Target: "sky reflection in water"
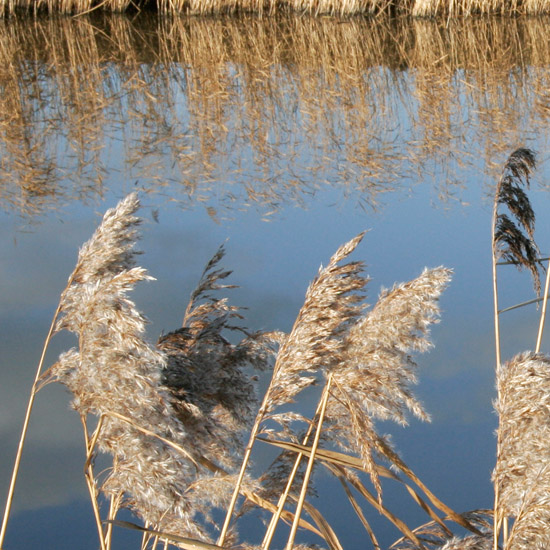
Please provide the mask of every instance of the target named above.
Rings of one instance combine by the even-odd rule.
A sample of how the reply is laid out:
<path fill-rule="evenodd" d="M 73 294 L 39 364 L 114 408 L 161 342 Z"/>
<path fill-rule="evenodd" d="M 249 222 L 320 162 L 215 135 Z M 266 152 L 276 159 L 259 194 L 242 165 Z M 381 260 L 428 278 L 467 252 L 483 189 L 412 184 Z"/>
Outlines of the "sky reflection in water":
<path fill-rule="evenodd" d="M 3 126 L 0 255 L 2 259 L 0 427 L 4 450 L 0 456 L 0 490 L 5 494 L 30 384 L 49 323 L 80 246 L 93 232 L 102 213 L 130 190 L 141 189 L 144 219 L 141 262 L 158 281 L 140 286 L 132 297 L 150 320 L 150 339 L 179 326 L 188 297 L 205 265 L 220 244 L 227 241 L 224 267 L 234 270 L 232 302 L 247 307 L 248 328 L 289 330 L 301 305 L 307 285 L 340 244 L 366 229 L 370 230 L 353 257 L 367 263 L 369 303 L 374 303 L 381 287 L 412 279 L 426 266 L 444 265 L 455 270 L 454 280 L 442 299 L 442 322 L 433 329 L 434 350 L 419 358 L 421 382 L 417 390 L 433 418 L 432 425 L 386 426 L 409 465 L 440 498 L 458 511 L 492 507 L 490 473 L 494 462 L 493 355 L 490 248 L 491 184 L 508 154 L 519 145 L 529 145 L 541 153 L 532 196 L 541 250 L 550 250 L 545 184 L 548 177 L 545 88 L 550 58 L 536 39 L 543 23 L 513 23 L 524 41 L 522 66 L 511 54 L 520 47 L 515 43 L 501 53 L 487 45 L 511 34 L 494 23 L 478 22 L 445 32 L 428 21 L 373 30 L 365 20 L 281 22 L 198 20 L 176 24 L 167 33 L 166 22 L 142 27 L 144 42 L 137 46 L 137 25 L 115 17 L 106 21 L 45 21 L 46 36 L 80 41 L 82 58 L 74 59 L 71 48 L 60 48 L 57 68 L 34 33 L 21 47 L 21 26 L 2 23 L 0 40 L 12 44 L 12 67 L 2 75 L 5 88 L 19 91 L 2 99 L 12 122 Z M 77 414 L 67 410 L 68 398 L 62 388 L 50 386 L 38 396 L 6 548 L 97 548 L 82 475 L 82 438 Z M 504 320 L 504 358 L 534 345 L 536 312 L 532 309 L 510 313 Z M 334 526 L 347 548 L 365 539 L 358 522 L 347 523 L 351 512 L 337 516 Z M 505 280 L 504 301 L 513 303 L 531 295 L 528 276 L 508 275 Z M 425 520 L 416 510 L 390 493 L 386 502 L 414 527 Z M 321 476 L 319 509 L 334 505 L 331 481 Z M 51 347 L 47 364 L 73 343 L 68 336 L 59 336 Z M 157 44 L 171 45 L 174 65 L 168 69 Z M 380 540 L 385 546 L 396 535 L 381 522 Z M 108 28 L 113 43 L 102 44 L 93 31 Z M 76 65 L 82 72 L 79 80 L 68 77 Z M 486 45 L 473 37 L 492 35 Z"/>

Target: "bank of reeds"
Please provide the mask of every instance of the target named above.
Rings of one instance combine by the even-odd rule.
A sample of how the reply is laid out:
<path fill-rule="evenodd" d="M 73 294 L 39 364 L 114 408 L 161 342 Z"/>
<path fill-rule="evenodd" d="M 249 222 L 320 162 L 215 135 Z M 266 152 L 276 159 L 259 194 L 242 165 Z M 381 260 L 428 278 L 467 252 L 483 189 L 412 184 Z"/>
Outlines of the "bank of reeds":
<path fill-rule="evenodd" d="M 390 15 L 421 17 L 444 16 L 448 18 L 455 18 L 463 16 L 484 15 L 514 16 L 523 15 L 544 15 L 550 13 L 550 4 L 542 0 L 516 0 L 509 2 L 502 0 L 405 0 L 163 0 L 143 0 L 136 2 L 123 0 L 3 0 L 0 5 L 0 14 L 5 17 L 13 15 L 37 15 L 43 13 L 68 15 L 79 15 L 97 11 L 116 13 L 134 13 L 142 10 L 153 11 L 163 15 L 223 15 L 246 14 L 269 15 L 292 12 L 302 15 L 343 16 L 366 15 L 371 16 Z"/>
<path fill-rule="evenodd" d="M 311 189 L 334 185 L 369 207 L 383 201 L 383 192 L 398 188 L 403 180 L 420 172 L 424 180 L 434 174 L 433 183 L 458 181 L 454 159 L 472 164 L 472 142 L 495 176 L 501 169 L 494 164 L 495 152 L 504 154 L 525 130 L 547 136 L 550 111 L 548 101 L 550 50 L 546 37 L 550 31 L 549 22 L 541 19 L 461 20 L 446 26 L 431 20 L 296 18 L 127 18 L 122 16 L 0 21 L 0 83 L 5 91 L 0 98 L 0 199 L 25 213 L 54 206 L 75 197 L 101 195 L 106 172 L 114 164 L 109 154 L 116 144 L 126 180 L 138 180 L 154 190 L 171 183 L 171 193 L 187 202 L 216 196 L 218 211 L 230 210 L 235 202 L 260 205 L 268 212 L 282 203 L 301 202 Z M 454 183 L 440 183 L 442 193 L 454 194 Z M 232 183 L 228 190 L 219 181 Z"/>

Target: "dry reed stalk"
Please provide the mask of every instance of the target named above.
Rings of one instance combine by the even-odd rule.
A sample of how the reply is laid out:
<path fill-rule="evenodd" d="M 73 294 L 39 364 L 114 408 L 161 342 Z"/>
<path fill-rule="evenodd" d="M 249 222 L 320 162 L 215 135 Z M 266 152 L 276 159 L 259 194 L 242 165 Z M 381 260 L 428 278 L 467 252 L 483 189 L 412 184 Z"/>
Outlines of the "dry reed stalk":
<path fill-rule="evenodd" d="M 364 235 L 360 234 L 337 250 L 326 267 L 320 269 L 316 278 L 307 289 L 304 304 L 300 310 L 290 333 L 283 341 L 278 352 L 271 380 L 253 425 L 238 478 L 218 541 L 218 546 L 223 546 L 234 510 L 241 485 L 261 423 L 268 417 L 280 422 L 285 415 L 273 416 L 274 409 L 293 401 L 297 394 L 314 382 L 317 371 L 327 369 L 338 358 L 343 346 L 342 338 L 347 326 L 359 313 L 357 292 L 361 291 L 367 281 L 360 275 L 362 263 L 355 262 L 339 265 L 343 260 L 352 253 Z"/>
<path fill-rule="evenodd" d="M 512 516 L 517 519 L 524 514 L 527 500 L 531 500 L 539 510 L 544 501 L 544 488 L 550 483 L 550 479 L 546 462 L 550 447 L 550 419 L 548 404 L 550 400 L 550 360 L 546 355 L 526 352 L 518 355 L 501 367 L 497 375 L 498 401 L 494 404 L 499 416 L 497 462 L 493 477 L 496 491 L 498 495 L 498 517 Z M 524 526 L 530 519 L 524 519 Z"/>
<path fill-rule="evenodd" d="M 295 512 L 295 516 L 288 539 L 286 548 L 289 550 L 293 549 L 301 514 L 304 507 L 305 501 L 307 495 L 309 482 L 312 473 L 316 458 L 315 454 L 319 446 L 321 439 L 322 427 L 325 416 L 328 399 L 329 399 L 332 379 L 332 374 L 328 374 L 327 382 L 324 387 L 322 396 L 319 405 L 319 413 L 317 421 L 315 435 L 312 444 L 308 462 Z"/>
<path fill-rule="evenodd" d="M 411 357 L 411 352 L 424 352 L 432 346 L 428 338 L 429 326 L 438 320 L 439 309 L 437 303 L 440 295 L 450 280 L 451 271 L 442 267 L 424 271 L 417 279 L 382 292 L 376 305 L 355 324 L 350 329 L 340 363 L 334 367 L 334 398 L 329 403 L 327 410 L 327 420 L 330 424 L 330 434 L 338 445 L 360 455 L 380 498 L 381 490 L 373 455 L 381 450 L 381 440 L 374 426 L 374 419 L 390 419 L 406 425 L 406 412 L 410 411 L 417 417 L 427 421 L 429 417 L 411 391 L 411 385 L 416 383 L 416 366 Z"/>
<path fill-rule="evenodd" d="M 30 420 L 43 369 L 46 352 L 50 342 L 55 332 L 55 328 L 60 310 L 58 306 L 52 320 L 42 351 L 38 364 L 28 401 L 15 459 L 7 495 L 6 500 L 0 533 L 0 548 L 2 548 L 6 533 L 11 511 L 16 483 L 17 481 L 23 451 L 26 440 Z"/>
<path fill-rule="evenodd" d="M 281 453 L 277 459 L 277 464 L 271 466 L 260 480 L 265 490 L 269 494 L 278 495 L 278 500 L 276 512 L 272 516 L 269 524 L 266 530 L 262 544 L 262 550 L 268 550 L 275 532 L 275 530 L 284 510 L 284 507 L 291 493 L 292 488 L 295 481 L 299 480 L 299 470 L 303 454 L 299 452 L 293 461 L 292 469 L 288 468 L 291 463 L 289 453 Z M 314 421 L 310 422 L 306 433 L 302 441 L 302 445 L 307 445 L 314 428 L 317 424 L 316 420 L 321 411 L 320 406 L 323 400 L 320 400 L 317 410 L 314 416 Z M 280 488 L 282 480 L 287 480 L 284 489 Z M 323 391 L 327 391 L 325 386 Z"/>

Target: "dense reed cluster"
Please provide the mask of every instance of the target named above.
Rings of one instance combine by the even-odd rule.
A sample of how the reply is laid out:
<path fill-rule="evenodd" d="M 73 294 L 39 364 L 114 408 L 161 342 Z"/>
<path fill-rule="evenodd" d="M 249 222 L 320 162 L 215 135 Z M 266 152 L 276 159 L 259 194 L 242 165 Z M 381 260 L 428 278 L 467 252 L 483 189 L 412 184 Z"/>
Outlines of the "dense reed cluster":
<path fill-rule="evenodd" d="M 550 546 L 550 443 L 550 357 L 540 352 L 550 277 L 540 291 L 538 248 L 534 240 L 534 213 L 525 190 L 536 162 L 532 150 L 519 148 L 509 156 L 495 191 L 493 226 L 497 397 L 494 404 L 498 414 L 497 457 L 494 471 L 495 509 L 458 513 L 441 501 L 411 470 L 376 423 L 387 419 L 406 425 L 410 414 L 427 421 L 430 417 L 412 391 L 418 377 L 414 356 L 431 348 L 430 327 L 439 320 L 439 298 L 451 279 L 451 270 L 441 267 L 426 269 L 415 279 L 382 291 L 373 308 L 364 303 L 367 284 L 363 262 L 349 260 L 365 235 L 361 233 L 339 248 L 311 282 L 290 333 L 250 333 L 242 324 L 242 310 L 217 295 L 234 287 L 225 281 L 231 274 L 219 266 L 226 252 L 222 246 L 208 263 L 183 315 L 182 326 L 150 345 L 144 338 L 145 319 L 128 296 L 137 283 L 152 278 L 136 264 L 139 199 L 134 192 L 107 213 L 91 239 L 81 248 L 76 266 L 63 293 L 45 346 L 58 331 L 67 330 L 77 335 L 79 346 L 62 354 L 56 363 L 42 374 L 40 364 L 29 404 L 28 417 L 35 394 L 48 382 L 61 382 L 72 392 L 74 408 L 81 416 L 86 448 L 85 476 L 93 506 L 102 550 L 110 550 L 114 525 L 143 530 L 142 549 L 171 545 L 191 550 L 236 549 L 269 550 L 276 530 L 286 530 L 286 550 L 313 549 L 309 540 L 320 540 L 331 550 L 343 550 L 336 531 L 310 498 L 316 471 L 321 467 L 338 480 L 373 548 L 381 548 L 369 517 L 373 510 L 388 520 L 402 536 L 389 549 L 402 550 L 534 550 Z M 543 303 L 535 351 L 522 352 L 503 364 L 500 359 L 500 317 L 507 309 L 498 309 L 497 270 L 506 266 L 528 267 L 535 282 L 536 300 Z M 397 483 L 430 520 L 414 530 L 392 512 L 384 499 L 386 480 Z M 242 539 L 238 529 L 241 519 L 252 512 L 265 519 L 265 535 L 260 545 Z M 249 468 L 255 446 L 267 444 L 281 454 L 258 475 Z M 273 370 L 262 400 L 256 399 L 254 370 Z M 314 406 L 293 407 L 306 390 L 317 391 Z M 95 460 L 100 453 L 110 457 L 110 466 L 100 474 L 94 470 Z M 4 518 L 0 546 L 4 537 L 18 465 L 18 456 Z M 117 520 L 121 509 L 131 509 L 138 524 Z"/>
<path fill-rule="evenodd" d="M 50 14 L 83 14 L 98 10 L 115 13 L 132 12 L 143 9 L 152 10 L 163 15 L 199 15 L 249 13 L 262 15 L 267 14 L 272 15 L 283 12 L 294 12 L 299 14 L 340 16 L 361 15 L 377 16 L 382 15 L 404 15 L 418 17 L 446 16 L 451 17 L 465 16 L 484 14 L 514 16 L 521 14 L 537 15 L 546 14 L 550 11 L 549 3 L 539 0 L 517 0 L 513 2 L 478 0 L 448 0 L 444 2 L 433 0 L 176 0 L 143 0 L 137 3 L 130 0 L 105 0 L 101 2 L 97 0 L 4 0 L 0 5 L 0 13 L 5 16 L 22 13 L 35 15 L 46 12 Z"/>
<path fill-rule="evenodd" d="M 231 273 L 219 267 L 225 252 L 222 246 L 208 263 L 184 313 L 182 327 L 160 337 L 155 347 L 144 339 L 145 319 L 128 296 L 135 284 L 152 278 L 135 263 L 139 200 L 133 193 L 105 214 L 102 224 L 80 251 L 78 261 L 60 300 L 50 337 L 64 329 L 78 335 L 78 347 L 63 353 L 53 366 L 37 376 L 33 394 L 50 381 L 62 382 L 72 392 L 74 409 L 80 414 L 86 443 L 85 475 L 94 508 L 102 550 L 110 549 L 119 509 L 131 509 L 145 532 L 144 546 L 156 547 L 159 538 L 184 548 L 211 547 L 216 535 L 219 547 L 232 548 L 239 542 L 238 518 L 258 508 L 271 516 L 261 548 L 267 549 L 282 520 L 291 524 L 287 547 L 306 548 L 295 540 L 301 528 L 323 539 L 332 550 L 342 548 L 335 531 L 309 500 L 314 467 L 322 464 L 340 481 L 375 546 L 377 540 L 361 508 L 373 506 L 410 540 L 420 543 L 418 537 L 382 503 L 382 477 L 397 481 L 435 518 L 434 506 L 460 525 L 478 533 L 476 526 L 444 505 L 422 484 L 375 426 L 376 419 L 392 419 L 405 424 L 407 410 L 426 420 L 427 415 L 412 393 L 416 370 L 411 354 L 429 349 L 429 326 L 438 320 L 438 298 L 450 279 L 450 271 L 443 268 L 426 270 L 416 279 L 383 292 L 372 310 L 363 304 L 366 283 L 361 262 L 347 260 L 364 237 L 362 233 L 339 248 L 309 286 L 292 330 L 288 333 L 250 333 L 243 327 L 241 310 L 217 295 L 233 287 L 225 282 Z M 281 451 L 279 457 L 254 480 L 248 467 L 253 447 L 268 443 Z M 315 413 L 288 409 L 314 383 L 322 387 Z M 273 368 L 270 383 L 260 404 L 255 397 L 253 370 Z M 100 474 L 94 470 L 95 458 L 99 453 L 111 456 L 111 466 Z M 214 511 L 227 510 L 224 525 L 217 525 Z M 379 461 L 382 457 L 405 476 L 403 480 Z M 226 333 L 242 333 L 241 342 L 231 343 Z M 360 506 L 350 489 L 358 490 L 366 501 Z"/>
<path fill-rule="evenodd" d="M 540 352 L 549 293 L 550 274 L 547 269 L 544 291 L 541 297 L 540 273 L 542 261 L 535 238 L 535 216 L 526 192 L 529 187 L 531 174 L 536 165 L 535 153 L 529 149 L 519 148 L 509 156 L 495 192 L 493 219 L 493 281 L 494 289 L 497 396 L 495 408 L 499 416 L 497 435 L 497 460 L 493 476 L 495 488 L 494 533 L 495 546 L 500 540 L 504 550 L 523 550 L 548 547 L 550 543 L 550 503 L 548 499 L 550 484 L 550 473 L 548 459 L 548 430 L 550 426 L 548 411 L 550 395 L 550 357 Z M 501 359 L 500 340 L 500 317 L 505 311 L 533 303 L 542 302 L 537 338 L 534 350 L 520 353 L 503 363 Z M 509 265 L 529 269 L 537 298 L 502 309 L 499 304 L 497 268 Z M 509 530 L 510 519 L 513 523 Z M 508 212 L 502 212 L 503 206 Z"/>

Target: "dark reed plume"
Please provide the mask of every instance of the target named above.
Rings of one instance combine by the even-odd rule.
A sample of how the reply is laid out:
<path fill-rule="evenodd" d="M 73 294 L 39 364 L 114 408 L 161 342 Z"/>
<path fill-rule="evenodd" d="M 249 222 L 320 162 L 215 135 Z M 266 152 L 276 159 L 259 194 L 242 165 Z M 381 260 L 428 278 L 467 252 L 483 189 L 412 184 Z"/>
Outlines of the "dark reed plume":
<path fill-rule="evenodd" d="M 157 346 L 167 356 L 167 363 L 162 373 L 163 383 L 170 391 L 172 404 L 177 416 L 191 433 L 190 437 L 197 452 L 220 466 L 232 467 L 236 459 L 242 455 L 244 429 L 249 430 L 258 408 L 256 390 L 248 368 L 267 369 L 274 354 L 270 334 L 252 333 L 234 322 L 242 319 L 241 308 L 229 305 L 227 298 L 217 298 L 214 293 L 236 287 L 222 282 L 232 273 L 218 267 L 226 251 L 222 245 L 208 263 L 196 288 L 192 293 L 185 314 L 181 328 L 160 337 Z M 236 344 L 230 343 L 225 336 L 226 332 L 244 333 L 244 338 Z"/>
<path fill-rule="evenodd" d="M 510 155 L 505 165 L 495 193 L 495 208 L 493 238 L 493 246 L 495 257 L 512 263 L 521 268 L 527 268 L 531 272 L 536 293 L 540 296 L 539 253 L 539 249 L 534 239 L 535 215 L 524 188 L 529 188 L 531 171 L 536 168 L 536 157 L 534 152 L 526 148 L 519 148 Z M 498 212 L 500 204 L 507 207 L 510 215 Z"/>

